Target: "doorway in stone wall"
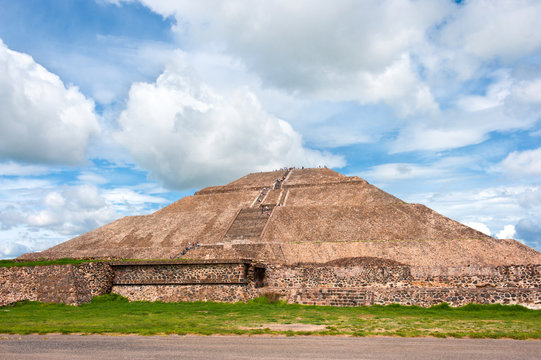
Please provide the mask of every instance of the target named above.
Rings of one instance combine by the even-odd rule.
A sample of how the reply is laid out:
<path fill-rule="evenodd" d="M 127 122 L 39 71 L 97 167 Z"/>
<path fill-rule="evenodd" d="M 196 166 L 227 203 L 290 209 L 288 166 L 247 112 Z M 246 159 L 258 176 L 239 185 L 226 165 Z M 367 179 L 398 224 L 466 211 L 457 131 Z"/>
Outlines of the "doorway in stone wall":
<path fill-rule="evenodd" d="M 265 271 L 265 267 L 256 265 L 254 268 L 254 283 L 256 288 L 263 287 L 264 285 Z"/>

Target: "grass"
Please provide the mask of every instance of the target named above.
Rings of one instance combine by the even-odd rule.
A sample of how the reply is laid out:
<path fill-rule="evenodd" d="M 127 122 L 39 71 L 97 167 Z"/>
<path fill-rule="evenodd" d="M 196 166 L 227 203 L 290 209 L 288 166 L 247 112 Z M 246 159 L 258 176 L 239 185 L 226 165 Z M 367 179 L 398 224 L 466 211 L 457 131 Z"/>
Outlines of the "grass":
<path fill-rule="evenodd" d="M 394 305 L 344 308 L 321 306 L 309 306 L 279 302 L 271 303 L 265 298 L 260 298 L 244 303 L 186 302 L 173 303 L 151 302 L 130 302 L 119 295 L 107 294 L 93 299 L 91 303 L 77 307 L 59 304 L 47 304 L 26 301 L 9 306 L 0 307 L 0 333 L 19 334 L 73 333 L 94 334 L 112 333 L 149 335 L 160 334 L 238 334 L 325 335 L 374 336 L 378 335 L 415 337 L 422 336 L 449 337 L 535 339 L 541 338 L 541 311 L 528 309 L 520 306 L 490 305 L 468 305 L 454 309 L 445 304 L 428 308 Z M 324 330 L 313 331 L 269 330 L 269 324 L 302 324 L 325 325 Z"/>
<path fill-rule="evenodd" d="M 36 260 L 30 261 L 8 260 L 0 260 L 0 267 L 7 267 L 5 268 L 13 267 L 36 266 L 63 265 L 69 265 L 67 264 L 78 265 L 83 263 L 96 262 L 107 262 L 112 261 L 119 262 L 117 261 L 132 262 L 172 262 L 185 261 L 189 263 L 190 259 L 153 259 L 149 260 L 143 259 L 130 259 L 114 260 L 92 259 L 82 259 L 64 258 L 53 260 Z"/>
<path fill-rule="evenodd" d="M 67 264 L 78 265 L 83 263 L 103 261 L 101 260 L 78 259 L 64 258 L 55 260 L 43 260 L 29 261 L 7 260 L 0 260 L 0 267 L 13 267 L 36 266 L 61 265 L 69 265 Z"/>

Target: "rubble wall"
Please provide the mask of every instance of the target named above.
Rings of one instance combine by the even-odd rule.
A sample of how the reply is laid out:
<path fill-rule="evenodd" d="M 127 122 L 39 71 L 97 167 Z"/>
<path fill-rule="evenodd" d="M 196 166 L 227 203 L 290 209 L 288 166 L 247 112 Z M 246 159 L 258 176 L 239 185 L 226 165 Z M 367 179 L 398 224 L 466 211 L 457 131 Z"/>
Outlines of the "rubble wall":
<path fill-rule="evenodd" d="M 414 305 L 426 307 L 446 302 L 452 306 L 461 306 L 469 303 L 488 304 L 517 304 L 537 308 L 541 305 L 541 293 L 540 289 L 508 288 L 393 288 L 368 287 L 351 289 L 341 288 L 291 288 L 284 291 L 277 291 L 291 303 L 314 305 L 351 306 L 372 305 L 376 304 L 385 305 L 395 303 L 403 305 Z"/>
<path fill-rule="evenodd" d="M 212 284 L 190 285 L 166 285 L 159 284 L 155 285 L 113 285 L 112 289 L 112 293 L 118 294 L 127 298 L 131 301 L 160 301 L 167 302 L 190 301 L 205 301 L 230 302 L 247 301 L 258 296 L 258 291 L 252 285 L 244 284 Z"/>
<path fill-rule="evenodd" d="M 289 288 L 312 288 L 316 287 L 327 288 L 380 287 L 404 287 L 427 288 L 437 287 L 462 288 L 528 288 L 537 289 L 541 288 L 541 265 L 518 265 L 487 267 L 476 267 L 472 266 L 464 267 L 442 268 L 412 267 L 405 265 L 377 266 L 350 266 L 346 267 L 313 265 L 272 265 L 266 267 L 266 274 L 265 285 L 274 288 L 280 287 Z"/>
<path fill-rule="evenodd" d="M 484 267 L 471 266 L 442 268 L 412 267 L 405 265 L 375 265 L 323 266 L 319 264 L 275 265 L 259 266 L 247 260 L 207 260 L 189 263 L 183 262 L 89 263 L 76 266 L 70 265 L 0 268 L 0 305 L 26 300 L 78 304 L 89 301 L 94 296 L 110 292 L 119 294 L 131 300 L 160 301 L 172 302 L 181 301 L 213 301 L 230 302 L 245 301 L 266 294 L 279 294 L 285 300 L 291 303 L 343 306 L 351 306 L 398 303 L 405 305 L 429 306 L 443 302 L 458 306 L 470 303 L 484 303 L 520 304 L 532 307 L 541 307 L 541 265 L 527 265 Z M 264 269 L 264 278 L 259 277 Z"/>
<path fill-rule="evenodd" d="M 191 262 L 135 263 L 116 263 L 112 264 L 114 275 L 112 292 L 123 296 L 132 301 L 162 301 L 166 302 L 189 301 L 208 301 L 229 302 L 246 301 L 257 296 L 254 285 L 253 267 L 250 261 L 241 259 L 237 260 L 207 260 Z"/>
<path fill-rule="evenodd" d="M 282 298 L 291 303 L 318 305 L 351 306 L 398 303 L 404 305 L 431 306 L 445 301 L 454 307 L 471 303 L 490 304 L 494 303 L 507 304 L 519 304 L 537 308 L 541 306 L 541 265 L 526 265 L 487 267 L 477 267 L 473 266 L 446 268 L 418 268 L 406 266 L 355 266 L 343 267 L 304 265 L 275 265 L 266 267 L 265 291 L 280 294 Z"/>
<path fill-rule="evenodd" d="M 242 284 L 247 282 L 247 270 L 245 264 L 241 262 L 237 263 L 227 263 L 179 264 L 154 264 L 150 263 L 146 264 L 113 265 L 114 273 L 114 285 L 147 285 L 170 284 Z"/>
<path fill-rule="evenodd" d="M 90 301 L 92 297 L 110 292 L 113 276 L 111 268 L 105 263 L 87 263 L 79 265 L 59 265 L 0 268 L 0 306 L 26 300 L 46 302 L 62 303 L 76 305 Z"/>

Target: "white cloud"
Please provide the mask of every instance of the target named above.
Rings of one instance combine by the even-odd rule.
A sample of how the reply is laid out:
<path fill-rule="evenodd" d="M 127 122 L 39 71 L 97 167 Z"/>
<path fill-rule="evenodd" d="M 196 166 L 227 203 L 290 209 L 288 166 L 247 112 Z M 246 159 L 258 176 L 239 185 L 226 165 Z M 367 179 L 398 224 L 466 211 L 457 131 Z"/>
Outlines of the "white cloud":
<path fill-rule="evenodd" d="M 97 44 L 88 48 L 68 48 L 64 50 L 61 61 L 57 61 L 58 54 L 47 54 L 54 66 L 56 72 L 75 82 L 82 91 L 90 96 L 98 103 L 104 105 L 110 105 L 123 100 L 128 92 L 132 82 L 156 77 L 161 72 L 174 51 L 173 45 L 152 41 L 114 36 L 96 35 Z M 98 51 L 100 56 L 95 56 Z"/>
<path fill-rule="evenodd" d="M 487 235 L 491 236 L 492 234 L 490 230 L 487 225 L 484 224 L 479 222 L 465 222 L 464 224 Z"/>
<path fill-rule="evenodd" d="M 110 190 L 103 190 L 103 197 L 110 203 L 115 203 L 115 208 L 119 211 L 127 212 L 130 208 L 136 206 L 140 207 L 146 204 L 155 204 L 164 205 L 170 202 L 167 199 L 157 196 L 145 194 L 126 188 L 117 188 Z"/>
<path fill-rule="evenodd" d="M 516 84 L 514 90 L 516 98 L 526 103 L 541 103 L 541 79 L 535 79 L 531 81 L 522 81 Z"/>
<path fill-rule="evenodd" d="M 457 101 L 458 109 L 468 112 L 474 112 L 497 107 L 504 104 L 505 99 L 510 95 L 513 84 L 513 81 L 508 71 L 499 70 L 493 73 L 491 77 L 493 81 L 487 88 L 484 95 L 470 94 L 460 96 Z"/>
<path fill-rule="evenodd" d="M 494 106 L 475 111 L 446 110 L 435 116 L 417 119 L 405 125 L 400 131 L 399 135 L 391 145 L 391 152 L 394 153 L 419 150 L 428 151 L 437 151 L 448 150 L 481 143 L 490 138 L 490 133 L 495 131 L 504 132 L 522 129 L 528 129 L 536 123 L 537 119 L 532 117 L 517 118 L 508 114 L 504 105 Z M 482 105 L 478 103 L 476 107 Z"/>
<path fill-rule="evenodd" d="M 48 193 L 43 197 L 42 202 L 43 209 L 36 211 L 29 211 L 29 209 L 20 209 L 27 212 L 25 222 L 29 227 L 44 227 L 50 230 L 53 230 L 63 235 L 75 235 L 85 232 L 109 222 L 120 216 L 109 203 L 108 205 L 96 186 L 86 185 L 81 186 L 65 187 L 58 191 L 53 191 Z"/>
<path fill-rule="evenodd" d="M 499 238 L 514 238 L 521 241 L 537 250 L 541 250 L 541 239 L 539 235 L 539 213 L 541 213 L 540 188 L 536 186 L 514 185 L 516 186 L 498 186 L 494 187 L 484 186 L 477 188 L 469 186 L 464 189 L 458 189 L 452 190 L 447 187 L 442 187 L 438 191 L 411 193 L 406 196 L 399 196 L 408 201 L 424 204 L 442 214 L 492 236 Z M 421 180 L 421 187 L 429 186 L 429 182 Z M 491 235 L 491 229 L 497 229 Z"/>
<path fill-rule="evenodd" d="M 44 175 L 49 173 L 53 171 L 50 167 L 34 165 L 26 165 L 18 163 L 11 161 L 7 161 L 9 162 L 0 163 L 0 176 L 15 176 Z"/>
<path fill-rule="evenodd" d="M 107 179 L 102 176 L 98 174 L 93 172 L 83 171 L 77 177 L 77 178 L 81 183 L 86 184 L 102 185 L 105 184 L 109 182 Z"/>
<path fill-rule="evenodd" d="M 139 0 L 143 4 L 163 17 L 173 16 L 177 22 L 172 29 L 179 35 L 189 58 L 207 59 L 205 73 L 211 72 L 213 78 L 227 79 L 227 68 L 242 68 L 246 79 L 246 71 L 260 80 L 262 89 L 255 91 L 267 110 L 280 113 L 266 102 L 262 93 L 272 88 L 306 101 L 335 103 L 352 102 L 362 105 L 390 106 L 403 121 L 396 121 L 395 116 L 375 119 L 364 118 L 354 121 L 367 125 L 335 126 L 329 117 L 323 122 L 298 125 L 295 112 L 284 117 L 313 142 L 325 148 L 377 141 L 388 131 L 399 133 L 390 148 L 393 153 L 418 150 L 427 151 L 447 150 L 481 143 L 490 138 L 492 132 L 503 132 L 530 128 L 538 121 L 541 110 L 530 104 L 537 101 L 539 84 L 528 76 L 522 80 L 514 77 L 513 67 L 506 68 L 494 66 L 499 61 L 509 64 L 533 54 L 541 48 L 541 37 L 538 33 L 536 20 L 541 14 L 541 6 L 533 1 L 469 1 L 458 5 L 451 2 L 393 0 L 360 2 L 345 0 L 331 3 L 322 1 L 269 1 L 247 4 L 235 0 L 216 2 L 203 1 Z M 491 22 L 482 21 L 489 13 Z M 220 60 L 208 63 L 208 58 Z M 367 128 L 364 134 L 356 130 Z M 223 69 L 224 61 L 230 63 Z M 240 86 L 234 79 L 234 87 Z M 328 140 L 324 135 L 328 129 Z"/>
<path fill-rule="evenodd" d="M 537 186 L 532 186 L 518 196 L 518 201 L 521 206 L 526 209 L 533 209 L 537 207 L 537 206 L 541 206 L 541 187 Z"/>
<path fill-rule="evenodd" d="M 423 180 L 435 180 L 439 179 L 443 181 L 450 176 L 456 177 L 460 173 L 466 170 L 477 169 L 481 160 L 480 155 L 471 155 L 469 156 L 456 156 L 438 157 L 433 161 L 425 164 L 409 163 L 390 163 L 373 166 L 367 171 L 360 173 L 360 176 L 366 177 L 378 181 L 392 181 L 401 182 L 408 179 Z"/>
<path fill-rule="evenodd" d="M 28 247 L 23 244 L 22 244 L 15 242 L 4 243 L 6 242 L 0 244 L 0 259 L 9 259 L 14 258 L 22 254 L 31 251 Z"/>
<path fill-rule="evenodd" d="M 520 196 L 530 189 L 528 186 L 505 186 L 491 187 L 485 186 L 478 188 L 469 186 L 465 189 L 452 189 L 444 187 L 437 191 L 431 192 L 411 194 L 407 196 L 407 200 L 424 204 L 434 210 L 446 216 L 466 224 L 475 223 L 481 223 L 485 225 L 490 229 L 501 229 L 510 224 L 515 224 L 522 218 L 528 215 L 527 210 L 521 206 L 517 200 Z"/>
<path fill-rule="evenodd" d="M 522 151 L 512 151 L 500 164 L 500 170 L 512 176 L 521 177 L 522 176 L 541 176 L 541 148 L 538 149 Z"/>
<path fill-rule="evenodd" d="M 64 240 L 66 240 L 65 236 L 60 235 L 56 232 L 41 228 L 37 228 L 29 230 L 27 226 L 23 225 L 19 225 L 8 229 L 0 229 L 0 237 L 2 238 L 2 242 L 0 242 L 0 259 L 5 258 L 14 258 L 26 252 L 40 251 L 55 245 Z"/>
<path fill-rule="evenodd" d="M 70 86 L 66 88 L 60 79 L 38 64 L 28 55 L 10 50 L 0 41 L 0 160 L 5 159 L 36 163 L 55 163 L 70 164 L 79 163 L 85 160 L 85 151 L 90 137 L 99 133 L 100 129 L 94 110 L 93 102 L 85 98 L 76 87 Z"/>
<path fill-rule="evenodd" d="M 541 116 L 541 99 L 536 92 L 541 86 L 541 81 L 535 79 L 526 81 L 513 78 L 508 71 L 500 70 L 491 74 L 492 83 L 487 86 L 483 95 L 474 94 L 460 95 L 456 101 L 455 107 L 434 113 L 429 117 L 420 117 L 405 124 L 401 129 L 398 137 L 391 147 L 392 152 L 412 151 L 416 150 L 435 151 L 447 150 L 481 143 L 490 137 L 490 133 L 495 131 L 504 132 L 522 129 L 530 129 L 538 122 Z"/>
<path fill-rule="evenodd" d="M 511 239 L 515 238 L 516 234 L 516 230 L 514 225 L 505 225 L 503 229 L 496 234 L 496 237 L 499 239 Z"/>
<path fill-rule="evenodd" d="M 475 1 L 466 1 L 454 14 L 442 32 L 442 40 L 451 48 L 455 49 L 458 56 L 468 56 L 475 57 L 481 60 L 489 60 L 495 58 L 509 62 L 525 55 L 531 54 L 541 49 L 541 35 L 538 30 L 539 20 L 541 16 L 541 3 L 535 0 L 518 0 L 514 1 L 498 0 L 479 0 Z"/>
<path fill-rule="evenodd" d="M 125 188 L 116 188 L 107 190 L 101 189 L 93 185 L 58 186 L 46 181 L 33 182 L 23 179 L 0 182 L 0 239 L 0 258 L 15 257 L 25 252 L 32 251 L 39 251 L 108 223 L 124 215 L 144 214 L 155 210 L 156 205 L 163 205 L 170 202 L 162 197 L 147 194 L 158 189 L 145 184 L 138 187 L 142 190 L 137 190 Z"/>
<path fill-rule="evenodd" d="M 429 88 L 423 83 L 410 59 L 411 49 L 425 42 L 427 30 L 442 21 L 453 8 L 451 4 L 426 0 L 415 1 L 403 0 L 369 1 L 364 2 L 345 0 L 334 2 L 300 0 L 293 3 L 289 1 L 269 1 L 246 4 L 242 1 L 166 1 L 140 0 L 143 4 L 164 17 L 175 16 L 177 23 L 174 28 L 191 52 L 219 49 L 241 60 L 249 70 L 258 75 L 265 85 L 321 99 L 336 101 L 358 101 L 362 103 L 385 102 L 404 115 L 420 112 L 430 112 L 437 108 Z"/>
<path fill-rule="evenodd" d="M 343 166 L 345 161 L 339 157 L 304 148 L 301 137 L 288 123 L 266 112 L 252 92 L 246 88 L 240 88 L 224 94 L 217 94 L 214 89 L 200 82 L 191 69 L 185 69 L 179 52 L 180 60 L 168 67 L 154 84 L 137 83 L 132 86 L 126 109 L 119 118 L 120 131 L 115 135 L 119 142 L 127 148 L 141 167 L 150 170 L 151 175 L 170 188 L 182 189 L 226 182 L 252 171 L 277 168 L 288 165 L 316 166 L 325 164 L 332 167 Z"/>

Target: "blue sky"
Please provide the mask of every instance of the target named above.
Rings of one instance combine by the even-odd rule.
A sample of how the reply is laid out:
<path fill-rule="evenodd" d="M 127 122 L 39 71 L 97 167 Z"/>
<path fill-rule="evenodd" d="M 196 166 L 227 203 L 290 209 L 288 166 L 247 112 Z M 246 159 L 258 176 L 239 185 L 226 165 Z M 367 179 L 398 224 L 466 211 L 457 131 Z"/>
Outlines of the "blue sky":
<path fill-rule="evenodd" d="M 226 183 L 249 172 L 292 166 L 328 166 L 347 175 L 356 175 L 409 202 L 420 202 L 447 216 L 499 238 L 515 238 L 541 251 L 541 34 L 537 29 L 541 8 L 539 1 L 434 1 L 430 0 L 338 1 L 252 1 L 94 0 L 0 1 L 0 258 L 11 258 L 28 251 L 42 250 L 123 216 L 150 213 L 202 187 Z"/>

